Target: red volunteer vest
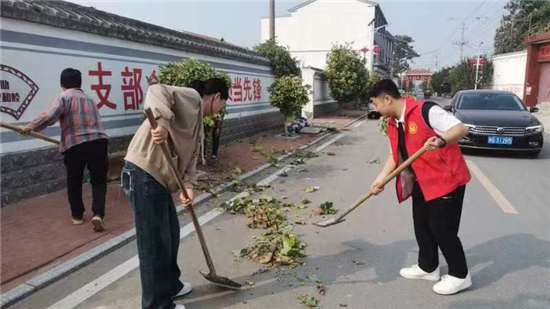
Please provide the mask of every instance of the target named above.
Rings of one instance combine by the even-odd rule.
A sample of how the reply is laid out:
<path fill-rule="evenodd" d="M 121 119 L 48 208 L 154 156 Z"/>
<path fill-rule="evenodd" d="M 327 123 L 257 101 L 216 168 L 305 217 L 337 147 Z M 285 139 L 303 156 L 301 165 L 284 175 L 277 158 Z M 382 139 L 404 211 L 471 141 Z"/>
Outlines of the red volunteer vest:
<path fill-rule="evenodd" d="M 411 165 L 426 201 L 430 201 L 446 195 L 457 188 L 466 184 L 470 181 L 471 176 L 459 147 L 458 143 L 452 143 L 442 149 L 438 149 L 432 152 L 426 152 Z M 405 98 L 406 102 L 405 121 L 404 125 L 405 135 L 405 145 L 409 156 L 411 156 L 417 151 L 423 147 L 427 139 L 437 135 L 428 125 L 425 121 L 422 115 L 422 106 L 425 102 L 418 102 L 410 98 Z M 397 165 L 399 161 L 397 121 L 392 117 L 388 121 L 388 136 L 390 141 L 393 157 Z M 398 175 L 396 183 L 397 196 L 400 203 L 406 200 L 411 195 L 403 196 L 401 184 L 401 177 Z"/>

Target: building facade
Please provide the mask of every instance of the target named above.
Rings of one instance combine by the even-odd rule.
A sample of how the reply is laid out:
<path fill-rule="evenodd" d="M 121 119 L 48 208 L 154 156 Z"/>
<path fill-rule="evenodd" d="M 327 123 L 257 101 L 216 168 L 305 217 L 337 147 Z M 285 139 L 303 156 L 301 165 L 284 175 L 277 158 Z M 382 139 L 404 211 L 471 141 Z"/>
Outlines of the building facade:
<path fill-rule="evenodd" d="M 524 103 L 528 106 L 534 106 L 538 104 L 545 105 L 545 106 L 550 105 L 550 32 L 544 32 L 528 38 L 526 40 L 528 46 L 527 51 L 527 61 L 525 77 L 525 90 L 523 98 Z"/>
<path fill-rule="evenodd" d="M 326 58 L 333 44 L 352 43 L 352 47 L 361 53 L 366 60 L 366 65 L 371 72 L 376 71 L 386 76 L 390 75 L 394 49 L 393 37 L 386 29 L 387 21 L 378 3 L 372 1 L 358 0 L 311 0 L 289 9 L 289 15 L 276 18 L 275 25 L 276 40 L 280 45 L 289 47 L 291 54 L 299 61 L 300 65 L 324 69 L 326 65 Z M 261 41 L 264 42 L 269 39 L 269 19 L 264 17 L 261 21 Z"/>

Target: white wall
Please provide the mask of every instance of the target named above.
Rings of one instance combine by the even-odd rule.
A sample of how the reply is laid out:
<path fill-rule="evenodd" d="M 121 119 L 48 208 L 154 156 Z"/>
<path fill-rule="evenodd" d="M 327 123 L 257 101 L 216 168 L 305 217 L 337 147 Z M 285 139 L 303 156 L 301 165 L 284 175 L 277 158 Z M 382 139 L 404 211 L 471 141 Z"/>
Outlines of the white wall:
<path fill-rule="evenodd" d="M 306 105 L 302 110 L 302 116 L 307 118 L 311 120 L 311 119 L 315 118 L 314 110 L 315 112 L 315 106 L 326 104 L 333 103 L 337 102 L 330 96 L 330 90 L 328 82 L 326 78 L 321 70 L 309 67 L 302 67 L 302 76 L 304 85 L 310 86 L 309 101 Z"/>
<path fill-rule="evenodd" d="M 226 71 L 231 75 L 234 85 L 232 89 L 233 101 L 228 102 L 228 114 L 225 119 L 237 118 L 277 111 L 277 109 L 270 106 L 268 88 L 274 80 L 270 67 L 208 56 L 85 33 L 5 18 L 2 22 L 2 31 L 0 51 L 2 55 L 2 69 L 0 79 L 9 83 L 9 89 L 1 89 L 1 93 L 19 93 L 19 102 L 0 102 L 2 110 L 0 114 L 1 120 L 21 126 L 31 121 L 43 111 L 61 90 L 59 84 L 59 75 L 64 68 L 71 67 L 81 70 L 83 77 L 82 89 L 99 104 L 99 96 L 91 87 L 98 84 L 99 77 L 90 75 L 90 71 L 98 70 L 98 63 L 102 64 L 102 69 L 111 72 L 111 76 L 103 76 L 103 84 L 111 86 L 108 100 L 117 106 L 112 109 L 105 105 L 100 108 L 100 113 L 110 137 L 133 134 L 141 122 L 143 103 L 136 109 L 125 109 L 123 89 L 124 78 L 121 74 L 127 66 L 130 72 L 136 69 L 141 73 L 141 78 L 126 77 L 126 84 L 138 79 L 141 90 L 129 91 L 140 96 L 147 92 L 146 76 L 150 76 L 154 70 L 158 74 L 160 66 L 174 60 L 193 57 L 197 59 L 210 62 L 213 67 Z M 22 136 L 4 129 L 0 129 L 0 154 L 44 148 L 51 145 L 41 141 Z M 7 109 L 19 110 L 28 94 L 32 91 L 31 83 L 36 84 L 36 93 L 22 114 L 13 116 Z M 57 124 L 47 129 L 42 133 L 59 139 L 59 128 Z M 22 75 L 31 80 L 27 83 L 21 79 Z M 259 90 L 254 94 L 254 81 Z M 14 75 L 13 69 L 22 72 Z M 241 101 L 237 100 L 240 93 Z M 100 92 L 105 95 L 106 90 Z"/>
<path fill-rule="evenodd" d="M 324 69 L 326 62 L 326 56 L 334 43 L 353 42 L 353 48 L 358 50 L 365 47 L 372 51 L 373 39 L 372 30 L 373 25 L 367 26 L 370 21 L 375 17 L 375 7 L 366 3 L 355 0 L 343 0 L 339 1 L 329 0 L 318 0 L 293 12 L 291 17 L 281 17 L 276 19 L 276 36 L 279 43 L 284 46 L 289 46 L 293 56 L 304 62 L 304 65 Z M 269 38 L 269 26 L 268 19 L 262 19 L 261 23 L 262 29 L 262 43 Z M 372 54 L 368 51 L 366 59 L 372 59 Z"/>
<path fill-rule="evenodd" d="M 527 51 L 505 54 L 492 57 L 491 59 L 494 65 L 493 81 L 491 85 L 491 89 L 509 91 L 514 93 L 521 99 L 523 98 L 526 68 L 527 62 Z"/>

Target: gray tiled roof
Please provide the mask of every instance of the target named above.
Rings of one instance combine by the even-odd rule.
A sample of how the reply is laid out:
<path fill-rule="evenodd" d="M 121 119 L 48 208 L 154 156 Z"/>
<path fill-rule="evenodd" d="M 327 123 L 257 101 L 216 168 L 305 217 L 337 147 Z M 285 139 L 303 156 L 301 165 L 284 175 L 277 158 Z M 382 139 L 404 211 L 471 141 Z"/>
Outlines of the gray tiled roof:
<path fill-rule="evenodd" d="M 9 18 L 89 33 L 125 40 L 203 54 L 251 63 L 265 65 L 269 65 L 269 60 L 250 50 L 209 37 L 169 29 L 103 11 L 69 2 L 61 1 L 1 0 L 1 18 Z"/>

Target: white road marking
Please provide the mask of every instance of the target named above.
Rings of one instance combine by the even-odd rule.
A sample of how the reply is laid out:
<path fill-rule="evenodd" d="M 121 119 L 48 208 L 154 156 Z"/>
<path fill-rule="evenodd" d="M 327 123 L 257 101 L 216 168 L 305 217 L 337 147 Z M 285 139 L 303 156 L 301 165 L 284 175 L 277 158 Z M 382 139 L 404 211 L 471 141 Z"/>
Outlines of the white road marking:
<path fill-rule="evenodd" d="M 518 212 L 514 206 L 511 203 L 496 187 L 483 173 L 479 168 L 473 161 L 467 160 L 467 164 L 472 172 L 485 188 L 493 198 L 504 213 L 511 214 L 518 214 Z"/>

